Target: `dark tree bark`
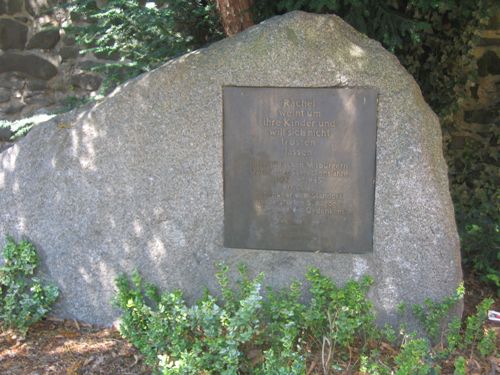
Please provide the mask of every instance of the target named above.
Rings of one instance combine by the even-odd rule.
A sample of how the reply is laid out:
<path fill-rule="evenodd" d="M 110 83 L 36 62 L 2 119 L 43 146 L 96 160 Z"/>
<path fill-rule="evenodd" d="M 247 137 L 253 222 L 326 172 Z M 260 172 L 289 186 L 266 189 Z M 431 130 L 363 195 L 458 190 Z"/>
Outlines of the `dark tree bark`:
<path fill-rule="evenodd" d="M 222 24 L 226 35 L 231 36 L 253 25 L 253 18 L 250 9 L 252 4 L 252 0 L 216 0 L 218 10 L 221 16 Z"/>

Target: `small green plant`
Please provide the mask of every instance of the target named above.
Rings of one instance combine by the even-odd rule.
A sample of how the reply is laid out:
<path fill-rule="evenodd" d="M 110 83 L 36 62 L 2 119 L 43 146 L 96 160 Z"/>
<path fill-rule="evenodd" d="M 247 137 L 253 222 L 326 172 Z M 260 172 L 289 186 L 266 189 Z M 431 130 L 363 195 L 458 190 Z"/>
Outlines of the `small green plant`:
<path fill-rule="evenodd" d="M 446 336 L 447 349 L 449 353 L 461 348 L 462 346 L 461 324 L 461 320 L 457 317 L 455 317 L 449 322 L 447 331 Z"/>
<path fill-rule="evenodd" d="M 304 333 L 304 328 L 303 323 L 306 312 L 306 308 L 300 301 L 302 293 L 302 285 L 295 281 L 285 290 L 278 291 L 268 288 L 267 300 L 264 300 L 265 331 L 260 339 L 264 346 L 269 348 L 263 354 L 266 359 L 261 368 L 255 373 L 260 374 L 303 374 L 305 370 L 304 342 L 299 339 Z"/>
<path fill-rule="evenodd" d="M 395 358 L 395 363 L 397 367 L 396 375 L 425 375 L 429 374 L 432 368 L 432 359 L 430 355 L 430 349 L 428 341 L 422 338 L 416 338 L 411 335 L 403 344 L 399 353 Z"/>
<path fill-rule="evenodd" d="M 372 311 L 372 306 L 366 295 L 372 282 L 371 277 L 364 277 L 360 282 L 348 281 L 344 287 L 340 288 L 329 278 L 324 276 L 316 269 L 312 269 L 307 272 L 306 277 L 310 284 L 311 301 L 305 315 L 305 326 L 321 347 L 322 363 L 325 372 L 331 367 L 340 367 L 339 363 L 334 363 L 333 359 L 334 353 L 341 352 L 344 356 L 343 360 L 350 362 L 350 348 L 356 339 L 366 342 L 368 338 L 372 338 L 375 332 L 373 323 L 375 318 Z"/>
<path fill-rule="evenodd" d="M 466 325 L 464 335 L 464 347 L 469 348 L 471 358 L 476 347 L 482 356 L 484 357 L 492 353 L 495 349 L 495 340 L 496 338 L 494 330 L 484 330 L 483 325 L 487 318 L 488 311 L 493 304 L 493 300 L 489 298 L 482 301 L 476 308 L 476 314 L 469 316 L 466 321 Z"/>
<path fill-rule="evenodd" d="M 361 355 L 360 360 L 360 371 L 367 374 L 374 375 L 387 375 L 392 374 L 391 369 L 388 365 L 384 363 L 379 350 L 375 349 L 370 352 L 370 355 Z"/>
<path fill-rule="evenodd" d="M 455 359 L 454 364 L 454 371 L 453 375 L 466 375 L 467 373 L 466 365 L 467 365 L 466 359 L 462 356 L 459 356 Z"/>
<path fill-rule="evenodd" d="M 41 280 L 33 276 L 39 263 L 39 259 L 35 248 L 30 242 L 23 240 L 17 244 L 12 237 L 7 237 L 6 244 L 3 251 L 4 263 L 0 270 L 0 319 L 4 328 L 17 330 L 23 337 L 27 332 L 30 326 L 40 320 L 49 312 L 51 307 L 59 295 L 59 291 L 57 287 L 52 285 L 43 285 Z"/>
<path fill-rule="evenodd" d="M 465 292 L 463 283 L 457 288 L 456 295 L 448 297 L 439 302 L 435 302 L 430 299 L 426 299 L 423 305 L 414 305 L 412 309 L 413 313 L 424 327 L 425 331 L 429 338 L 435 341 L 439 339 L 441 334 L 445 333 L 444 326 L 445 321 L 453 307 L 455 307 L 458 302 L 462 300 Z"/>

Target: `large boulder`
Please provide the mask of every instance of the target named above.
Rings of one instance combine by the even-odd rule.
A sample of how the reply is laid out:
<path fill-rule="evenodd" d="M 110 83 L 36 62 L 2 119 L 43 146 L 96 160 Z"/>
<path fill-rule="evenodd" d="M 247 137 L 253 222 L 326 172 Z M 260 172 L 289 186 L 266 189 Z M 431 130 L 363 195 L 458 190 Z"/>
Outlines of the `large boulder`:
<path fill-rule="evenodd" d="M 425 102 L 418 86 L 397 60 L 378 43 L 359 33 L 336 16 L 293 12 L 269 20 L 242 33 L 176 59 L 121 86 L 102 102 L 87 110 L 68 114 L 36 127 L 21 141 L 0 155 L 0 233 L 29 238 L 41 252 L 46 274 L 61 288 L 62 295 L 55 312 L 60 316 L 104 324 L 111 323 L 120 313 L 110 306 L 114 293 L 114 279 L 121 273 L 137 269 L 149 280 L 165 288 L 182 288 L 190 299 L 201 295 L 205 286 L 215 291 L 214 264 L 222 260 L 231 266 L 244 262 L 253 273 L 264 271 L 267 283 L 279 288 L 304 275 L 308 267 L 314 266 L 340 283 L 365 274 L 373 275 L 375 282 L 370 295 L 381 322 L 398 322 L 397 306 L 400 302 L 417 303 L 428 297 L 437 300 L 454 293 L 462 278 L 458 238 L 442 150 L 440 125 L 436 116 Z M 236 249 L 223 247 L 224 219 L 223 158 L 223 90 L 225 86 L 286 87 L 367 87 L 378 91 L 376 154 L 376 170 L 373 249 L 364 254 Z"/>

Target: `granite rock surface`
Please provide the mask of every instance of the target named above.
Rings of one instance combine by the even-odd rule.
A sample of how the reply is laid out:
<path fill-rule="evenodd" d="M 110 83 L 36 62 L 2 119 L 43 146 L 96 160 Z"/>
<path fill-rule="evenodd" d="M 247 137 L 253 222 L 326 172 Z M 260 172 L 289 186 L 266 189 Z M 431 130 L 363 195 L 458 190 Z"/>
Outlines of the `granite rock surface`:
<path fill-rule="evenodd" d="M 36 127 L 21 141 L 0 155 L 0 247 L 6 234 L 30 239 L 41 252 L 45 274 L 59 286 L 62 293 L 55 312 L 60 316 L 108 325 L 120 314 L 109 303 L 114 295 L 114 279 L 121 273 L 137 269 L 149 280 L 164 288 L 184 290 L 188 299 L 200 296 L 205 286 L 215 291 L 214 264 L 223 260 L 231 266 L 244 262 L 253 274 L 262 271 L 266 274 L 265 282 L 276 287 L 286 286 L 294 279 L 301 279 L 308 267 L 314 266 L 340 283 L 369 273 L 375 280 L 370 296 L 378 313 L 379 322 L 398 323 L 397 305 L 401 302 L 416 303 L 427 297 L 437 300 L 453 294 L 462 277 L 458 238 L 449 190 L 438 119 L 425 102 L 416 83 L 395 58 L 378 43 L 359 33 L 336 16 L 294 12 L 268 20 L 233 37 L 178 58 L 121 86 L 102 102 L 89 109 L 64 115 Z M 373 251 L 366 254 L 331 254 L 223 248 L 223 233 L 222 86 L 296 87 L 370 87 L 379 90 Z"/>

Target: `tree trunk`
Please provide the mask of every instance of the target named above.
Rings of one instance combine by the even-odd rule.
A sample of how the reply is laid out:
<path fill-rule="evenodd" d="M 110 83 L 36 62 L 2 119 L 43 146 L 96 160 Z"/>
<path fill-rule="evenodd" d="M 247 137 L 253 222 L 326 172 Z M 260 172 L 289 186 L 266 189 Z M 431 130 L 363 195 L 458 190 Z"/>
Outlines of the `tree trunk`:
<path fill-rule="evenodd" d="M 220 13 L 223 27 L 226 35 L 231 36 L 253 25 L 253 21 L 250 9 L 253 0 L 216 0 L 217 6 Z"/>

